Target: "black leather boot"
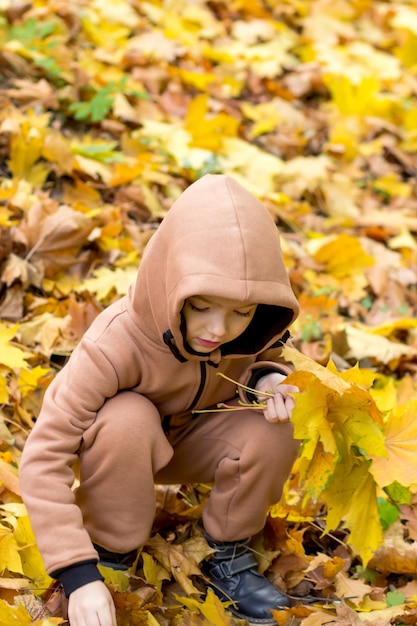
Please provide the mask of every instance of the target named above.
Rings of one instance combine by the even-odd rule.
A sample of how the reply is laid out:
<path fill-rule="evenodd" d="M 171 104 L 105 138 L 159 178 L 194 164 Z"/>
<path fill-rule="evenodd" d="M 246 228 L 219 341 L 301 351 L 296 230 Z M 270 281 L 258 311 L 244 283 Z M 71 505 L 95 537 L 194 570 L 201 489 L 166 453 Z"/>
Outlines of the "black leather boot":
<path fill-rule="evenodd" d="M 228 609 L 236 616 L 246 620 L 252 624 L 276 624 L 272 616 L 271 609 L 279 610 L 292 605 L 288 596 L 281 592 L 257 570 L 257 561 L 248 547 L 249 539 L 236 542 L 216 542 L 205 532 L 205 537 L 210 546 L 217 551 L 209 560 L 204 562 L 202 570 L 210 581 L 209 586 L 221 600 L 234 602 Z"/>

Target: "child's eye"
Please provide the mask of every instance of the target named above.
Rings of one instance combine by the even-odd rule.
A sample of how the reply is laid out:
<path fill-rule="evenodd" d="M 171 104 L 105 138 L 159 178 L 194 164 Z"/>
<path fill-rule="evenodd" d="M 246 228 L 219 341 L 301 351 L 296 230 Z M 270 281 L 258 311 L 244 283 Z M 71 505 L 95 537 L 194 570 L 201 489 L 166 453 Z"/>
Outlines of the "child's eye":
<path fill-rule="evenodd" d="M 238 315 L 246 318 L 246 317 L 250 317 L 252 315 L 252 311 L 250 311 L 244 312 L 236 310 L 235 313 L 238 314 Z"/>
<path fill-rule="evenodd" d="M 204 312 L 208 310 L 208 307 L 201 308 L 197 306 L 190 302 L 189 301 L 189 305 L 192 310 L 198 312 Z"/>

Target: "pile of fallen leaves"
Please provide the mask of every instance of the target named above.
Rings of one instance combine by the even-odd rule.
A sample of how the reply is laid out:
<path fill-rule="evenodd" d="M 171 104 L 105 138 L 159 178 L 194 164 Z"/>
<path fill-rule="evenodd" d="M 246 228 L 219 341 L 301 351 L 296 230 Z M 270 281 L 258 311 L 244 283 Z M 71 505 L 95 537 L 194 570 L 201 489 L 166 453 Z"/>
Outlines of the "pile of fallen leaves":
<path fill-rule="evenodd" d="M 261 570 L 294 599 L 293 608 L 274 614 L 280 626 L 417 624 L 417 399 L 417 191 L 417 6 L 415 1 L 341 0 L 112 0 L 0 0 L 0 626 L 64 623 L 66 607 L 43 566 L 19 492 L 18 469 L 21 451 L 39 410 L 45 390 L 95 316 L 110 303 L 125 294 L 136 273 L 143 250 L 172 203 L 188 185 L 206 172 L 231 174 L 266 204 L 282 233 L 283 252 L 302 311 L 292 331 L 299 352 L 285 352 L 297 368 L 292 380 L 301 388 L 294 413 L 295 431 L 304 444 L 282 501 L 271 510 L 264 532 L 252 542 Z M 213 594 L 201 595 L 199 564 L 210 552 L 196 525 L 211 486 L 207 485 L 157 487 L 158 509 L 152 536 L 129 575 L 104 571 L 115 599 L 119 625 L 237 625 Z"/>

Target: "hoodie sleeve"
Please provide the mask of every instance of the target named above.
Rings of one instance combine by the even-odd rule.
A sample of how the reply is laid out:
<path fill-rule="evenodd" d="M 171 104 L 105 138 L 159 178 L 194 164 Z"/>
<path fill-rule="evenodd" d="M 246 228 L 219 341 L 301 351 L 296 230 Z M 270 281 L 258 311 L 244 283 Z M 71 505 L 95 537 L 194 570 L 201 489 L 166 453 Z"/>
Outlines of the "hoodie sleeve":
<path fill-rule="evenodd" d="M 117 393 L 121 382 L 115 368 L 95 342 L 84 338 L 74 351 L 69 361 L 47 389 L 40 414 L 25 445 L 21 460 L 19 476 L 23 500 L 27 507 L 37 542 L 48 572 L 56 571 L 80 562 L 97 561 L 97 554 L 84 527 L 81 511 L 76 504 L 72 488 L 74 481 L 74 467 L 85 431 L 94 421 L 98 411 L 106 399 Z"/>
<path fill-rule="evenodd" d="M 282 348 L 284 343 L 293 347 L 288 334 L 287 340 L 285 337 L 276 344 L 264 351 L 258 356 L 256 361 L 249 366 L 242 375 L 239 382 L 246 386 L 250 387 L 254 389 L 259 379 L 268 374 L 273 372 L 277 372 L 286 376 L 290 374 L 294 369 L 293 365 L 282 358 Z M 239 387 L 239 395 L 242 401 L 249 402 L 254 400 L 254 396 Z"/>

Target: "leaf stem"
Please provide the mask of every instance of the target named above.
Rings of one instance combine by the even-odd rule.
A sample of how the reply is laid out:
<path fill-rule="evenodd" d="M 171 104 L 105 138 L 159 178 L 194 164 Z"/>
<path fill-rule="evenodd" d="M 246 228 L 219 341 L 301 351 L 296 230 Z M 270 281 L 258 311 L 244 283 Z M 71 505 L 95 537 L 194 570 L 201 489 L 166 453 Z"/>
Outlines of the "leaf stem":
<path fill-rule="evenodd" d="M 270 397 L 274 397 L 274 393 L 265 391 L 266 392 L 260 391 L 258 390 L 245 385 L 227 376 L 223 373 L 221 372 L 217 372 L 216 375 L 220 376 L 225 379 L 235 384 L 242 389 L 251 393 L 256 394 L 261 394 Z"/>

